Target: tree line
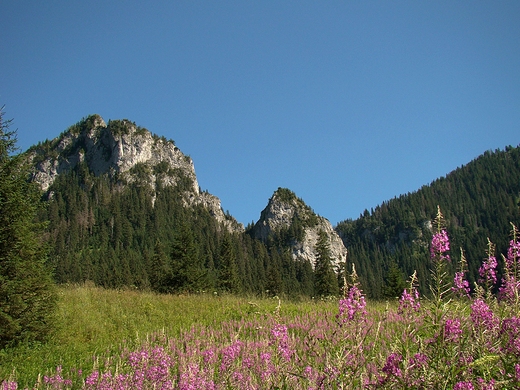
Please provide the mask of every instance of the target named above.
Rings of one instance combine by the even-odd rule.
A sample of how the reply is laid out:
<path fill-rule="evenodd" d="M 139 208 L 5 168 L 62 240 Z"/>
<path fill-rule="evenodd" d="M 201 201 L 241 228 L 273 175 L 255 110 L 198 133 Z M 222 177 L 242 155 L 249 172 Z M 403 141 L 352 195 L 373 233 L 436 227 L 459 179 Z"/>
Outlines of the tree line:
<path fill-rule="evenodd" d="M 431 222 L 439 205 L 444 215 L 452 247 L 451 254 L 453 271 L 460 259 L 462 249 L 468 262 L 469 271 L 468 276 L 471 287 L 479 279 L 478 269 L 488 245 L 487 238 L 496 244 L 496 255 L 500 262 L 500 253 L 506 253 L 510 238 L 511 223 L 518 225 L 520 221 L 520 148 L 508 146 L 503 150 L 487 151 L 478 158 L 412 193 L 399 196 L 363 213 L 355 220 L 347 220 L 338 224 L 336 228 L 348 249 L 350 261 L 355 263 L 368 296 L 379 299 L 398 296 L 405 279 L 417 271 L 421 293 L 426 295 L 430 274 L 428 246 L 432 235 Z"/>

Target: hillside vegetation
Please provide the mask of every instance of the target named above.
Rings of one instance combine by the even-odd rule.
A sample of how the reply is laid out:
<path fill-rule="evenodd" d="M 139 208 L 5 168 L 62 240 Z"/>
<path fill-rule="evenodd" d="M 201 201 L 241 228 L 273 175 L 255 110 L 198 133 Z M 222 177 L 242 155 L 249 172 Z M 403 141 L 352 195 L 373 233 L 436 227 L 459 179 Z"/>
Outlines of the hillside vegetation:
<path fill-rule="evenodd" d="M 520 224 L 520 147 L 508 147 L 504 150 L 488 151 L 476 159 L 414 192 L 394 198 L 364 213 L 357 220 L 347 220 L 338 224 L 336 228 L 349 250 L 349 260 L 355 263 L 366 290 L 371 298 L 385 298 L 385 287 L 394 265 L 398 265 L 401 278 L 407 278 L 417 269 L 421 292 L 426 293 L 431 265 L 429 261 L 428 244 L 432 235 L 431 224 L 438 205 L 444 213 L 452 245 L 451 255 L 455 262 L 460 259 L 460 247 L 464 250 L 469 268 L 469 280 L 471 287 L 478 279 L 478 268 L 488 245 L 487 237 L 496 245 L 497 253 L 505 253 L 510 241 L 511 223 Z"/>

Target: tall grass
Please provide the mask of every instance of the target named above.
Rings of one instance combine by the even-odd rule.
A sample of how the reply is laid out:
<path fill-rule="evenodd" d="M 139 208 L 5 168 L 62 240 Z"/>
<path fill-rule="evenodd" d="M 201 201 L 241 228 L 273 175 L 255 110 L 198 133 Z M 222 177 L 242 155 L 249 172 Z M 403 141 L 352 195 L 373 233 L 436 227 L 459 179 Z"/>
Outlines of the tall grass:
<path fill-rule="evenodd" d="M 520 388 L 520 245 L 518 230 L 513 226 L 508 256 L 503 256 L 504 269 L 498 286 L 497 263 L 491 243 L 479 272 L 481 279 L 471 292 L 465 277 L 464 260 L 455 276 L 447 274 L 450 245 L 439 210 L 431 246 L 431 264 L 432 272 L 431 297 L 424 299 L 419 296 L 415 273 L 397 303 L 383 305 L 366 301 L 354 268 L 343 298 L 337 301 L 294 303 L 271 300 L 250 301 L 244 298 L 206 295 L 184 296 L 163 296 L 132 291 L 108 291 L 88 286 L 61 289 L 59 318 L 61 323 L 52 341 L 44 345 L 26 345 L 2 352 L 2 390 L 28 386 L 40 389 L 177 389 L 182 390 L 261 389 L 419 389 L 491 390 Z M 491 294 L 498 287 L 498 295 Z"/>
<path fill-rule="evenodd" d="M 285 315 L 293 317 L 300 313 L 319 312 L 334 310 L 334 302 L 306 303 L 285 302 L 278 308 L 280 302 L 276 299 L 261 299 L 209 294 L 177 296 L 130 290 L 108 290 L 87 284 L 59 287 L 59 299 L 56 320 L 57 327 L 50 341 L 44 344 L 24 344 L 0 351 L 0 383 L 4 380 L 18 381 L 18 388 L 32 387 L 38 378 L 55 372 L 56 367 L 60 366 L 65 370 L 74 368 L 86 371 L 93 366 L 93 361 L 100 358 L 118 355 L 124 349 L 138 348 L 152 334 L 159 332 L 170 338 L 178 337 L 182 331 L 189 329 L 194 325 L 219 328 L 223 322 L 266 316 L 278 311 Z"/>

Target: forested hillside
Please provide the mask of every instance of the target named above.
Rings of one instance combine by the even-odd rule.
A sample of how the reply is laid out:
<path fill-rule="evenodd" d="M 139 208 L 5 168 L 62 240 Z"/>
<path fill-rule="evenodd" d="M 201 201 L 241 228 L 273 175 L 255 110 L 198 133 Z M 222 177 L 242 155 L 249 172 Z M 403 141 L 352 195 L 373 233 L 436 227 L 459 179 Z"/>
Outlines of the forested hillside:
<path fill-rule="evenodd" d="M 504 150 L 488 151 L 478 158 L 414 192 L 390 200 L 364 213 L 357 220 L 347 220 L 338 224 L 336 228 L 349 250 L 349 261 L 356 263 L 365 291 L 373 298 L 379 298 L 397 296 L 391 287 L 399 284 L 417 269 L 421 292 L 426 294 L 429 277 L 429 256 L 428 245 L 431 238 L 431 224 L 439 205 L 446 219 L 447 229 L 451 242 L 452 265 L 456 267 L 462 247 L 468 262 L 470 286 L 478 279 L 478 268 L 486 253 L 488 237 L 496 246 L 497 260 L 501 261 L 499 253 L 506 253 L 510 238 L 511 223 L 518 225 L 520 221 L 520 147 L 508 147 Z"/>
<path fill-rule="evenodd" d="M 40 221 L 48 223 L 46 235 L 56 282 L 73 283 L 88 281 L 107 287 L 131 286 L 163 292 L 226 291 L 237 293 L 304 295 L 327 295 L 318 287 L 321 282 L 315 268 L 318 259 L 324 256 L 337 272 L 354 263 L 368 297 L 380 299 L 399 296 L 407 278 L 416 270 L 421 292 L 426 294 L 430 270 L 428 247 L 432 235 L 431 224 L 439 205 L 445 217 L 452 246 L 453 269 L 460 257 L 460 247 L 464 250 L 468 263 L 470 284 L 478 279 L 478 267 L 485 254 L 489 238 L 497 247 L 497 255 L 505 252 L 509 241 L 510 223 L 520 223 L 520 149 L 512 147 L 485 153 L 475 160 L 413 193 L 394 198 L 362 214 L 359 219 L 340 222 L 334 232 L 327 220 L 314 214 L 311 209 L 289 189 L 278 188 L 256 225 L 242 228 L 231 215 L 223 213 L 218 198 L 199 189 L 192 161 L 175 146 L 174 142 L 155 135 L 127 120 L 106 122 L 94 114 L 73 126 L 54 140 L 41 143 L 28 151 L 35 168 L 35 175 L 44 190 L 43 200 L 46 206 L 40 214 Z M 337 275 L 340 286 L 343 275 Z M 320 239 L 324 232 L 328 239 Z"/>
<path fill-rule="evenodd" d="M 77 283 L 92 281 L 97 285 L 113 288 L 132 287 L 170 293 L 205 291 L 222 291 L 237 293 L 301 296 L 312 296 L 314 292 L 314 274 L 310 264 L 296 261 L 287 248 L 274 239 L 263 242 L 246 233 L 231 216 L 222 212 L 219 199 L 208 193 L 199 190 L 191 161 L 175 147 L 173 141 L 150 135 L 148 131 L 126 120 L 104 122 L 100 116 L 92 115 L 73 126 L 54 140 L 41 143 L 27 151 L 35 168 L 34 178 L 39 179 L 45 191 L 42 200 L 46 204 L 39 216 L 40 221 L 47 223 L 46 238 L 50 251 L 50 260 L 57 283 Z"/>

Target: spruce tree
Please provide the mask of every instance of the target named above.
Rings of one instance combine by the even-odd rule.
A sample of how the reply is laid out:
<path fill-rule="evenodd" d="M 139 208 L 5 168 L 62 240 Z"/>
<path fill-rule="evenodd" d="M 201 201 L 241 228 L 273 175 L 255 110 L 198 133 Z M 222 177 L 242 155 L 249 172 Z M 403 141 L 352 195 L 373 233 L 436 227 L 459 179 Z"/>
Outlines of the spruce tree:
<path fill-rule="evenodd" d="M 34 184 L 28 182 L 29 169 L 24 156 L 16 153 L 16 133 L 9 130 L 10 121 L 4 120 L 3 106 L 0 110 L 0 348 L 19 341 L 44 340 L 51 330 L 56 301 L 51 272 L 46 264 L 47 255 L 45 246 L 41 239 L 43 225 L 35 222 L 40 202 L 40 192 Z"/>
<path fill-rule="evenodd" d="M 241 292 L 241 287 L 236 256 L 236 252 L 229 234 L 225 234 L 220 246 L 219 257 L 219 278 L 218 283 L 220 288 L 225 291 L 231 293 L 237 293 Z"/>
<path fill-rule="evenodd" d="M 172 248 L 171 257 L 172 281 L 171 286 L 173 291 L 184 292 L 194 292 L 202 289 L 207 285 L 206 278 L 207 273 L 204 267 L 203 260 L 199 255 L 191 228 L 184 221 L 180 227 L 174 240 Z"/>
<path fill-rule="evenodd" d="M 339 292 L 338 282 L 331 263 L 332 259 L 327 235 L 324 231 L 320 231 L 318 240 L 316 245 L 315 282 L 315 292 L 317 296 L 337 296 Z"/>

